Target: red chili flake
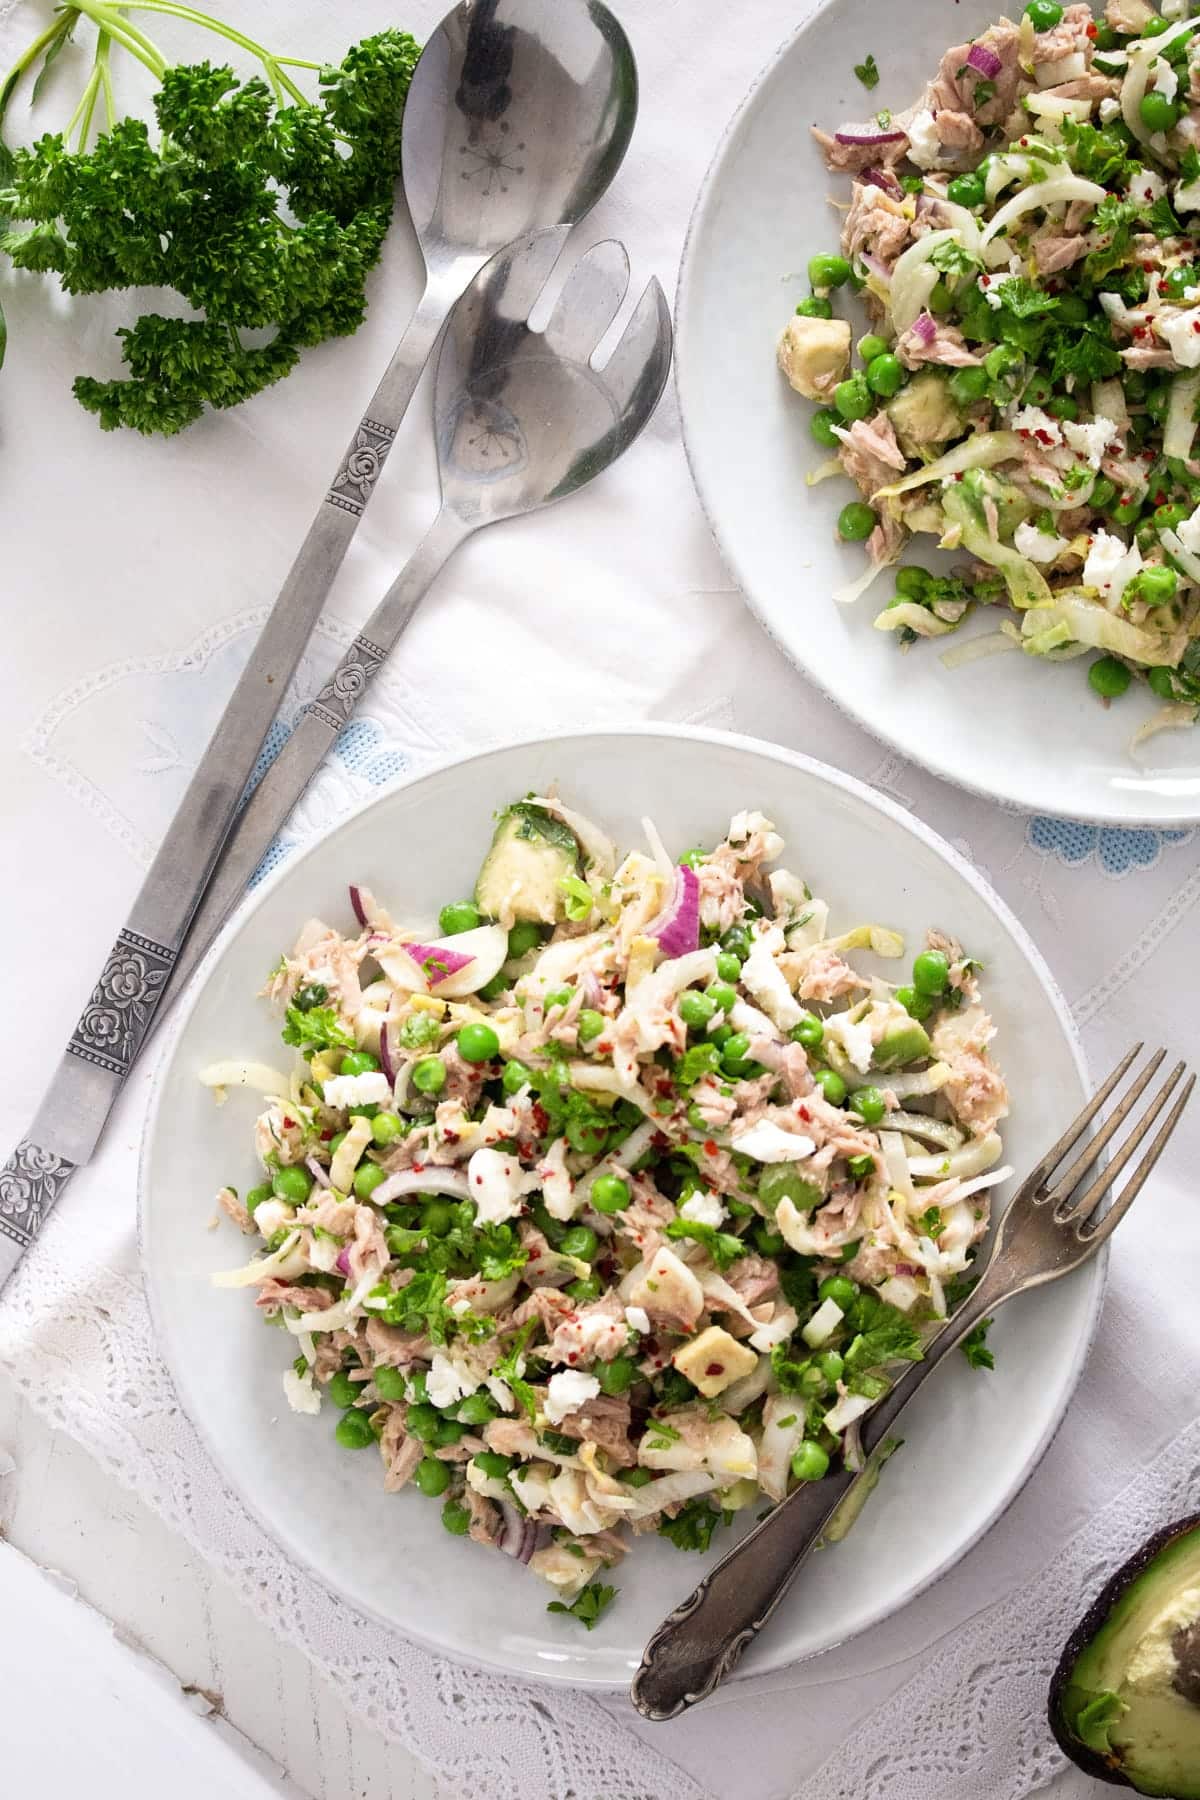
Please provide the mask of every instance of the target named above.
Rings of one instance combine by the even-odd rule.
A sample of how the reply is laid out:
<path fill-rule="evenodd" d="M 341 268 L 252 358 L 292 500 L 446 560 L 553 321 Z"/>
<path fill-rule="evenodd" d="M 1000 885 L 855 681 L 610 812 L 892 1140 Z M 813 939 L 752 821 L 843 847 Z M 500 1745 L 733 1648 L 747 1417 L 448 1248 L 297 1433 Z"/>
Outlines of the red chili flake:
<path fill-rule="evenodd" d="M 1154 270 L 1154 264 L 1150 261 L 1144 261 L 1141 265 L 1143 272 L 1149 273 Z"/>
<path fill-rule="evenodd" d="M 705 1140 L 703 1147 L 707 1156 L 712 1157 L 716 1157 L 719 1152 L 718 1146 L 714 1140 Z"/>
<path fill-rule="evenodd" d="M 477 1174 L 475 1178 L 474 1178 L 476 1185 L 483 1185 L 483 1177 Z"/>
<path fill-rule="evenodd" d="M 412 1165 L 412 1171 L 415 1173 L 422 1173 L 425 1165 L 414 1162 Z"/>
<path fill-rule="evenodd" d="M 1054 441 L 1054 437 L 1048 430 L 1038 428 L 1033 434 L 1039 442 L 1045 445 L 1053 445 Z"/>
<path fill-rule="evenodd" d="M 606 1041 L 602 1041 L 597 1046 L 598 1053 L 603 1054 L 609 1054 L 612 1050 L 612 1045 Z"/>
<path fill-rule="evenodd" d="M 295 1121 L 289 1117 L 285 1116 L 282 1121 L 282 1124 L 285 1129 L 293 1128 L 295 1125 Z"/>
<path fill-rule="evenodd" d="M 578 1359 L 578 1352 L 570 1351 L 567 1356 L 567 1361 L 574 1364 Z"/>
<path fill-rule="evenodd" d="M 807 1107 L 798 1102 L 796 1106 L 796 1110 L 798 1115 L 803 1121 L 808 1122 L 811 1116 Z"/>
<path fill-rule="evenodd" d="M 1022 147 L 1026 147 L 1029 141 L 1027 137 L 1023 137 L 1019 140 Z"/>
<path fill-rule="evenodd" d="M 963 472 L 956 472 L 954 479 L 957 481 L 963 481 Z"/>
<path fill-rule="evenodd" d="M 655 1091 L 661 1096 L 669 1096 L 673 1095 L 673 1085 L 669 1078 L 663 1077 L 656 1082 L 655 1087 Z"/>
<path fill-rule="evenodd" d="M 1085 29 L 1085 33 L 1090 39 L 1094 39 L 1098 34 L 1098 30 L 1096 22 L 1094 20 L 1089 23 Z"/>
<path fill-rule="evenodd" d="M 719 1363 L 712 1363 L 706 1366 L 705 1373 L 708 1376 L 720 1375 L 724 1373 L 724 1366 Z"/>
<path fill-rule="evenodd" d="M 1159 506 L 1165 504 L 1167 498 L 1166 494 L 1160 491 L 1152 497 L 1152 505 Z"/>
<path fill-rule="evenodd" d="M 326 1142 L 330 1141 L 335 1134 L 331 1128 L 326 1128 L 319 1133 L 321 1141 Z"/>

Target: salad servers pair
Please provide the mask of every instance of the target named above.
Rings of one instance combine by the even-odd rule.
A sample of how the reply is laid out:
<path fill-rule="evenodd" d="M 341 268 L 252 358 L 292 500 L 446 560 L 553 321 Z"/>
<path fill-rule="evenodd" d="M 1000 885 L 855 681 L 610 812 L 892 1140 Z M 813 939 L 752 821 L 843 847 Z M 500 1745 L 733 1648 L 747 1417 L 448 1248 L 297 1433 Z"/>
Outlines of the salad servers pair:
<path fill-rule="evenodd" d="M 628 282 L 628 257 L 615 241 L 594 245 L 568 275 L 545 332 L 531 332 L 528 319 L 574 225 L 605 191 L 623 157 L 637 112 L 637 75 L 626 34 L 600 0 L 461 0 L 431 38 L 418 63 L 403 116 L 403 184 L 427 270 L 425 292 L 336 473 L 86 1006 L 33 1125 L 0 1172 L 0 1287 L 15 1267 L 76 1167 L 88 1160 L 167 993 L 181 988 L 447 558 L 467 536 L 487 525 L 537 509 L 584 486 L 625 451 L 653 412 L 668 374 L 673 336 L 662 287 L 652 279 L 603 367 L 593 367 L 596 348 L 622 306 Z M 433 414 L 443 503 L 433 525 L 238 816 L 273 720 L 306 646 L 447 314 L 451 319 L 438 362 Z"/>

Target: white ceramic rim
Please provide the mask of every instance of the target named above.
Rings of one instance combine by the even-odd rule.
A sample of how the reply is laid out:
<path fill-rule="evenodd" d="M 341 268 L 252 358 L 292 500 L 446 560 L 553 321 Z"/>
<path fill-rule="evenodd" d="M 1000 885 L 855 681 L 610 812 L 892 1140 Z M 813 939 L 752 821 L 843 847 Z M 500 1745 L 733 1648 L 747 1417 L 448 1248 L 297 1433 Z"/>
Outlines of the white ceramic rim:
<path fill-rule="evenodd" d="M 204 958 L 168 1026 L 154 1072 L 138 1163 L 137 1240 L 144 1289 L 156 1338 L 160 1345 L 171 1341 L 160 1322 L 149 1272 L 148 1171 L 158 1126 L 165 1074 L 209 977 L 225 952 L 226 943 L 278 884 L 339 829 L 397 791 L 410 788 L 453 767 L 470 765 L 502 752 L 589 739 L 650 736 L 724 745 L 766 757 L 849 793 L 918 838 L 977 892 L 1009 932 L 1043 985 L 1064 1034 L 1083 1089 L 1090 1089 L 1090 1077 L 1082 1044 L 1065 998 L 1039 950 L 1015 915 L 980 873 L 929 825 L 865 783 L 803 753 L 746 736 L 707 728 L 647 721 L 602 728 L 592 727 L 495 742 L 466 755 L 449 754 L 382 786 L 281 863 L 243 899 Z M 1095 1337 L 1106 1289 L 1108 1248 L 1103 1248 L 1087 1327 L 1079 1336 L 1058 1409 L 1036 1446 L 978 1529 L 896 1604 L 881 1606 L 848 1635 L 801 1656 L 734 1673 L 732 1682 L 753 1683 L 806 1663 L 863 1635 L 901 1610 L 950 1572 L 994 1526 L 1022 1491 L 1054 1439 L 1074 1395 Z M 365 1604 L 343 1598 L 297 1546 L 243 1492 L 237 1476 L 186 1402 L 187 1386 L 164 1351 L 163 1355 L 183 1409 L 223 1480 L 272 1541 L 279 1544 L 322 1587 L 390 1632 L 398 1630 L 395 1620 Z M 415 1627 L 401 1633 L 437 1655 L 467 1666 L 484 1666 L 511 1678 L 599 1692 L 623 1692 L 625 1683 L 582 1682 L 573 1676 L 515 1671 L 505 1662 L 459 1657 Z"/>
<path fill-rule="evenodd" d="M 804 679 L 822 692 L 834 706 L 873 738 L 937 778 L 994 804 L 1030 811 L 1024 804 L 979 783 L 957 769 L 940 767 L 925 758 L 913 743 L 901 744 L 854 704 L 852 683 L 841 693 L 828 686 L 814 671 L 806 667 L 772 627 L 718 524 L 719 511 L 703 483 L 689 425 L 685 366 L 690 369 L 687 319 L 699 231 L 738 131 L 765 80 L 819 18 L 838 4 L 838 0 L 822 0 L 781 44 L 757 74 L 722 133 L 699 188 L 686 233 L 679 267 L 674 310 L 674 380 L 682 443 L 696 496 L 715 544 L 744 601 L 771 642 Z M 1192 809 L 1141 820 L 1121 812 L 1076 808 L 1062 813 L 1047 804 L 1047 815 L 1128 830 L 1192 829 L 1200 819 L 1200 810 L 1194 803 Z"/>

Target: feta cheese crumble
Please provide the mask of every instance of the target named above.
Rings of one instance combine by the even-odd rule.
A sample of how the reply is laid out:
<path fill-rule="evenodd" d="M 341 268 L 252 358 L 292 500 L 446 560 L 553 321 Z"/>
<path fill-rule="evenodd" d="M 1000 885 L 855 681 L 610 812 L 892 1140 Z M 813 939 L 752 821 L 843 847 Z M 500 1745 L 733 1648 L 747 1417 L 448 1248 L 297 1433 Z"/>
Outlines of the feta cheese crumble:
<path fill-rule="evenodd" d="M 326 1105 L 337 1108 L 371 1105 L 389 1105 L 392 1099 L 392 1085 L 381 1071 L 371 1071 L 349 1076 L 338 1075 L 326 1079 L 323 1084 L 323 1092 Z"/>
<path fill-rule="evenodd" d="M 1068 547 L 1068 540 L 1056 534 L 1043 531 L 1031 522 L 1023 519 L 1017 526 L 1014 533 L 1014 546 L 1020 554 L 1037 563 L 1050 563 Z"/>
<path fill-rule="evenodd" d="M 558 1371 L 550 1377 L 544 1409 L 546 1418 L 553 1425 L 559 1424 L 567 1414 L 577 1410 L 588 1401 L 600 1394 L 600 1384 L 597 1377 L 575 1370 Z"/>

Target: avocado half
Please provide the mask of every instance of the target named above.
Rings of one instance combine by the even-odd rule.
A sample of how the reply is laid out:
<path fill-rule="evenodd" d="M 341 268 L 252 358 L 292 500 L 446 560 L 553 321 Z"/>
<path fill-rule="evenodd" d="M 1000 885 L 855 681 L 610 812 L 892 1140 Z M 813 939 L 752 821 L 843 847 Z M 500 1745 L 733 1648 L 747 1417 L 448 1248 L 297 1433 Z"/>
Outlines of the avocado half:
<path fill-rule="evenodd" d="M 1200 1800 L 1200 1513 L 1164 1528 L 1147 1541 L 1110 1579 L 1069 1640 L 1049 1688 L 1049 1722 L 1057 1742 L 1074 1763 L 1093 1777 L 1165 1800 Z"/>

